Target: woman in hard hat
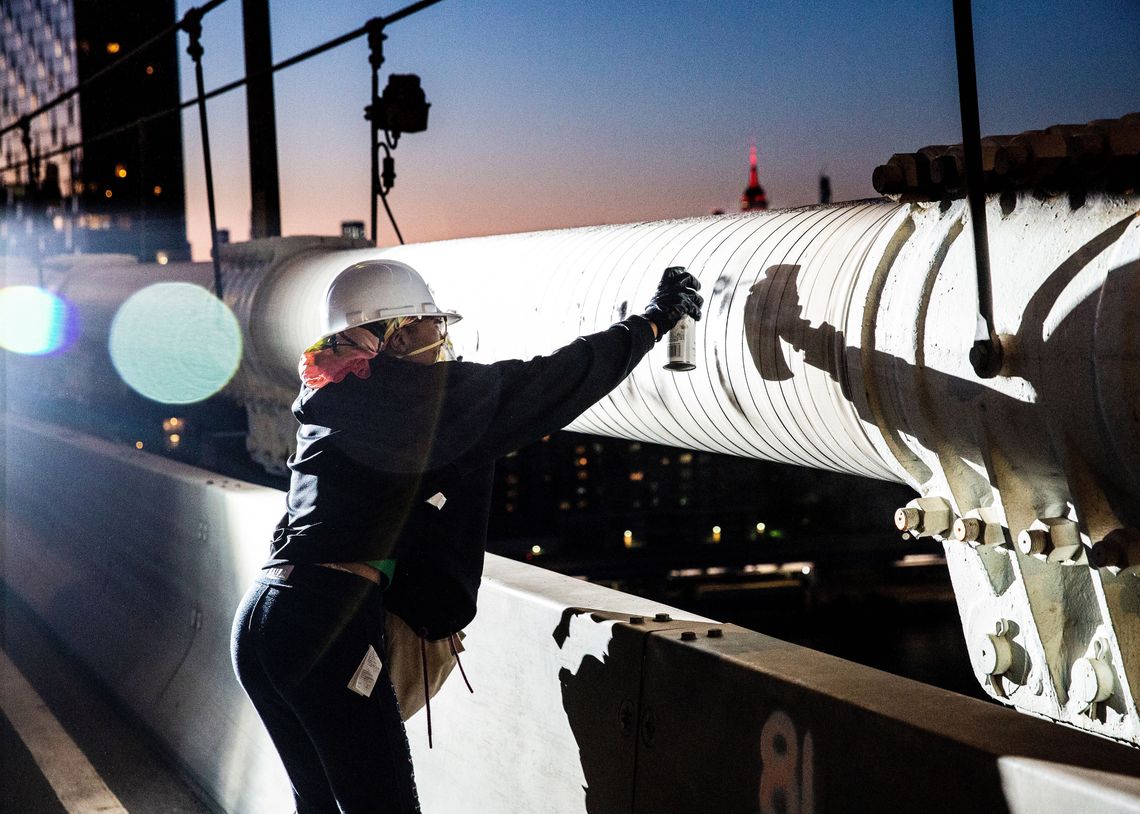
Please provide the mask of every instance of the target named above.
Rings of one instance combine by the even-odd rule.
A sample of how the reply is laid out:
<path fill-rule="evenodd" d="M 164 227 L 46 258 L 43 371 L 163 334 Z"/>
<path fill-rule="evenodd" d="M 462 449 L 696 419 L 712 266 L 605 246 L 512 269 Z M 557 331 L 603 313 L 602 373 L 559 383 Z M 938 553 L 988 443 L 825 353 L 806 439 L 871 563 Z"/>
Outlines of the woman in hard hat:
<path fill-rule="evenodd" d="M 285 765 L 299 812 L 419 811 L 408 744 L 385 660 L 384 613 L 390 608 L 428 641 L 448 637 L 472 621 L 482 569 L 495 459 L 564 426 L 618 385 L 658 340 L 684 316 L 700 319 L 702 301 L 696 279 L 679 267 L 667 269 L 646 312 L 576 340 L 548 356 L 483 364 L 448 360 L 446 328 L 461 316 L 439 308 L 421 276 L 405 263 L 381 260 L 355 264 L 337 276 L 326 297 L 325 334 L 302 355 L 302 386 L 292 409 L 299 423 L 286 511 L 272 539 L 271 560 L 238 609 L 233 632 L 234 669 L 261 717 Z"/>

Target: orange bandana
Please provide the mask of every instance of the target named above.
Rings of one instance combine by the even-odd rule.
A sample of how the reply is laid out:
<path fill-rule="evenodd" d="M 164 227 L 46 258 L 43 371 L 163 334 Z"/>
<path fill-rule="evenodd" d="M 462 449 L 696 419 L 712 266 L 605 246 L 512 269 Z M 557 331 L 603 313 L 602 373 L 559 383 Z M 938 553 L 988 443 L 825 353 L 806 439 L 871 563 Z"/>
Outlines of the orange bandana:
<path fill-rule="evenodd" d="M 364 380 L 370 376 L 369 362 L 378 354 L 380 343 L 378 338 L 366 329 L 357 327 L 348 329 L 332 336 L 321 339 L 304 352 L 299 364 L 299 374 L 304 384 L 313 389 L 319 389 L 328 384 L 341 382 L 351 373 Z"/>

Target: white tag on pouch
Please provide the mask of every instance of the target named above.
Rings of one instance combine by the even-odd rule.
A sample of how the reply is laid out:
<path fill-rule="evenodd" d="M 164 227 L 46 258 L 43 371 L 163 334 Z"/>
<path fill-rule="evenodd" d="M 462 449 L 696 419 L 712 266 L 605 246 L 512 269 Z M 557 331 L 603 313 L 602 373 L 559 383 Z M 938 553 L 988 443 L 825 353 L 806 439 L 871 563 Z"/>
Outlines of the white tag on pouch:
<path fill-rule="evenodd" d="M 264 574 L 266 578 L 276 580 L 287 581 L 295 567 L 291 564 L 276 567 L 265 569 Z"/>
<path fill-rule="evenodd" d="M 446 496 L 442 492 L 438 492 L 426 501 L 427 502 L 438 510 L 442 510 L 443 507 L 447 500 Z"/>
<path fill-rule="evenodd" d="M 348 684 L 349 689 L 364 697 L 369 697 L 376 683 L 382 668 L 382 662 L 372 645 L 369 645 L 363 658 L 353 675 Z"/>

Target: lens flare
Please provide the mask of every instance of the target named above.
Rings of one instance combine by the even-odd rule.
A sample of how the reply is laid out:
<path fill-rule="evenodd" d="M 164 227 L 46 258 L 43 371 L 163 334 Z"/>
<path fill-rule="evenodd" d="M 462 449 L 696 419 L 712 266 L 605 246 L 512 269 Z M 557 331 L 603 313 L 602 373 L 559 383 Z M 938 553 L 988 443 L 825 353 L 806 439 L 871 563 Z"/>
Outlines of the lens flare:
<path fill-rule="evenodd" d="M 109 343 L 110 354 L 115 368 L 126 383 L 140 394 L 155 401 L 168 404 L 186 404 L 201 401 L 220 391 L 236 372 L 242 353 L 241 328 L 231 310 L 206 289 L 187 283 L 158 283 L 137 292 L 123 303 L 112 322 Z"/>
<path fill-rule="evenodd" d="M 28 355 L 45 355 L 64 349 L 74 340 L 77 320 L 75 309 L 63 299 L 48 291 L 34 286 L 21 285 L 0 289 L 0 346 L 12 352 Z"/>

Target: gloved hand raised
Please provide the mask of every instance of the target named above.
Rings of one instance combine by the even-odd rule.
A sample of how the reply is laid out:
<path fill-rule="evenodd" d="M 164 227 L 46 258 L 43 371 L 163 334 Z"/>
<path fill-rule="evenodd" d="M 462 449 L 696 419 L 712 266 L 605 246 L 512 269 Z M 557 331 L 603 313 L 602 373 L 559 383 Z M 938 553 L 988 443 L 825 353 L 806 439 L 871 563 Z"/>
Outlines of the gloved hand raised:
<path fill-rule="evenodd" d="M 701 317 L 701 307 L 704 300 L 697 292 L 701 286 L 695 277 L 686 271 L 684 267 L 670 267 L 665 270 L 655 294 L 643 315 L 658 327 L 658 341 L 683 318 L 688 315 L 698 321 Z"/>

